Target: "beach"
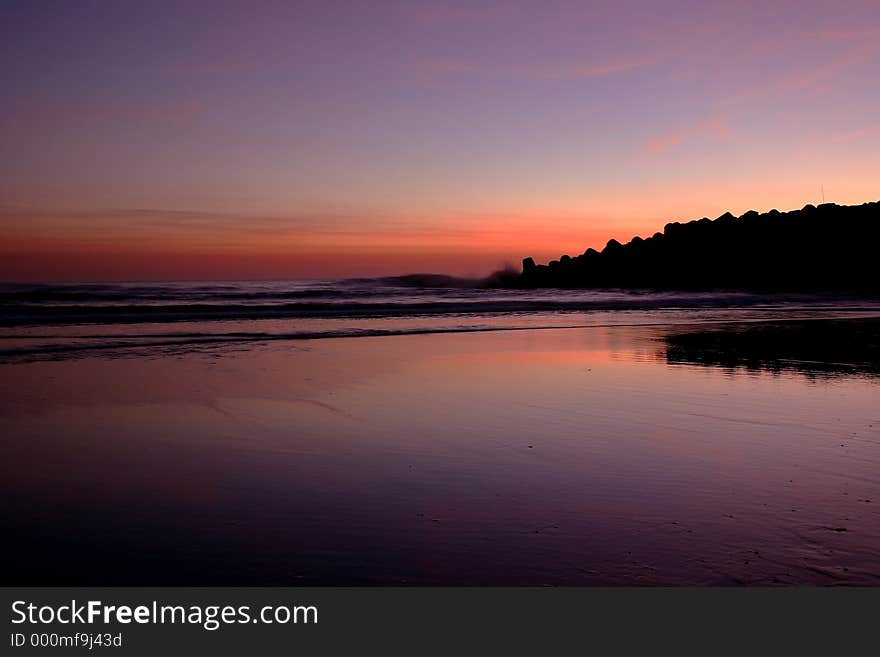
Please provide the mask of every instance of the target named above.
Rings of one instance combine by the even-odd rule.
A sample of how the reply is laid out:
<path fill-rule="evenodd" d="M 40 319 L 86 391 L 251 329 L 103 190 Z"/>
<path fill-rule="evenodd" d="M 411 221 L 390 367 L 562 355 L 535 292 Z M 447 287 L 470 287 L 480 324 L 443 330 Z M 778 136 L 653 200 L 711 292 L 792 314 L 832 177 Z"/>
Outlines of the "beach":
<path fill-rule="evenodd" d="M 857 329 L 876 342 L 875 308 L 721 308 L 526 314 L 456 319 L 474 330 L 237 340 L 154 345 L 156 338 L 122 348 L 106 334 L 185 333 L 179 325 L 108 326 L 6 324 L 0 400 L 6 454 L 0 506 L 8 584 L 295 585 L 877 585 L 880 580 L 880 416 L 876 362 L 840 363 L 818 348 L 816 360 L 706 357 L 722 340 L 680 336 L 775 326 L 835 321 L 836 339 Z M 32 345 L 59 346 L 63 334 L 102 334 L 89 350 L 39 352 Z M 438 319 L 421 316 L 404 322 L 438 327 Z"/>

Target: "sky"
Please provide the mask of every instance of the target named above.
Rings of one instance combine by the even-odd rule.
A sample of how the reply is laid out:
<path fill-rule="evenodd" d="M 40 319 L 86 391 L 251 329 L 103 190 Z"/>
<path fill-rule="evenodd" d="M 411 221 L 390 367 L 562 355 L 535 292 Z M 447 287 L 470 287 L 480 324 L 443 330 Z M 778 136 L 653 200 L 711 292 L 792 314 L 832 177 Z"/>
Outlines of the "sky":
<path fill-rule="evenodd" d="M 432 272 L 480 276 L 531 255 L 540 262 L 661 230 L 664 223 L 830 201 L 848 204 L 880 199 L 880 4 L 875 0 L 737 2 L 704 0 L 439 2 L 399 1 L 175 2 L 0 1 L 0 231 L 0 281 L 318 278 Z"/>

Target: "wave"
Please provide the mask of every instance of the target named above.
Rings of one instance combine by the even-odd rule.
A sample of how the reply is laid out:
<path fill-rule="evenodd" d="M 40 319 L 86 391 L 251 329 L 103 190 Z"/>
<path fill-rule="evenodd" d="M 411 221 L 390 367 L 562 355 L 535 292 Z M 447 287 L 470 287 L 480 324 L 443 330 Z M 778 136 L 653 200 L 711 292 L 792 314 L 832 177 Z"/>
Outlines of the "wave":
<path fill-rule="evenodd" d="M 456 277 L 442 274 L 420 273 L 410 274 L 372 279 L 348 279 L 348 281 L 367 284 L 376 283 L 387 286 L 409 287 L 423 289 L 476 289 L 489 287 L 490 278 L 476 278 Z"/>
<path fill-rule="evenodd" d="M 680 292 L 649 290 L 521 290 L 485 288 L 479 280 L 431 274 L 412 274 L 404 276 L 323 281 L 296 281 L 81 284 L 0 285 L 0 339 L 9 339 L 18 326 L 25 332 L 39 332 L 51 326 L 90 326 L 109 335 L 120 333 L 114 326 L 213 323 L 218 332 L 249 330 L 256 321 L 283 321 L 282 330 L 302 330 L 322 324 L 319 337 L 327 337 L 328 322 L 336 330 L 343 325 L 360 327 L 342 335 L 387 334 L 390 327 L 446 327 L 463 324 L 509 324 L 520 320 L 533 324 L 545 321 L 542 316 L 556 315 L 555 323 L 570 321 L 566 317 L 600 312 L 759 308 L 774 308 L 784 312 L 806 308 L 879 311 L 880 302 L 842 295 L 760 294 L 737 291 Z M 309 331 L 289 338 L 318 337 Z M 365 325 L 376 327 L 365 333 L 361 329 Z"/>
<path fill-rule="evenodd" d="M 130 285 L 50 285 L 0 286 L 0 309 L 15 305 L 35 306 L 55 304 L 60 305 L 182 304 L 199 302 L 210 303 L 236 302 L 254 304 L 304 300 L 368 300 L 386 297 L 391 298 L 411 297 L 427 291 L 436 297 L 456 296 L 464 290 L 476 293 L 491 290 L 475 279 L 460 279 L 437 275 L 411 275 L 382 279 L 352 279 L 336 282 L 286 285 L 272 284 L 183 286 L 177 285 L 134 286 Z"/>
<path fill-rule="evenodd" d="M 55 305 L 9 308 L 0 311 L 0 326 L 8 327 L 41 325 L 100 324 L 121 324 L 294 319 L 366 319 L 459 316 L 488 316 L 549 313 L 579 313 L 595 311 L 618 311 L 747 307 L 769 305 L 767 298 L 709 298 L 671 299 L 646 297 L 641 299 L 611 300 L 558 299 L 538 300 L 495 299 L 474 301 L 366 302 L 325 303 L 321 302 L 283 303 L 261 305 L 241 304 L 223 304 L 79 305 Z M 848 305 L 847 310 L 877 310 L 877 305 Z M 789 300 L 787 309 L 799 310 L 804 307 Z"/>

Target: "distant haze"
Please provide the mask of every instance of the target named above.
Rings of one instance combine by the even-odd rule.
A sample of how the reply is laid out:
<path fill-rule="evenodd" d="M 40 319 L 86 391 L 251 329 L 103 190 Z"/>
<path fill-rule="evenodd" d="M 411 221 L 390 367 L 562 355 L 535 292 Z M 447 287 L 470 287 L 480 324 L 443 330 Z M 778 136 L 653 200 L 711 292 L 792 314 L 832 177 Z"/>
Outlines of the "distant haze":
<path fill-rule="evenodd" d="M 428 271 L 480 276 L 527 256 L 543 261 L 660 230 L 665 223 L 756 210 L 787 210 L 828 201 L 850 205 L 880 198 L 880 11 L 875 0 L 728 2 L 638 0 L 634 2 L 343 2 L 327 0 L 284 3 L 79 2 L 75 3 L 5 2 L 0 7 L 0 69 L 4 91 L 0 114 L 0 281 L 348 277 Z"/>

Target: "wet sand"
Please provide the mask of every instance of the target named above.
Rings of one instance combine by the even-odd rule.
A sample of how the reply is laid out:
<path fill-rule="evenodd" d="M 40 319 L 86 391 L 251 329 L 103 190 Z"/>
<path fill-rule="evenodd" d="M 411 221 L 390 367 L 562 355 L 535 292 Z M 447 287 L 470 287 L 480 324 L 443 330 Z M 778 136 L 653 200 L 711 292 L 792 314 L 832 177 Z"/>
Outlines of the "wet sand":
<path fill-rule="evenodd" d="M 845 342 L 860 331 L 874 337 L 877 325 L 857 320 L 799 330 L 805 350 L 823 340 L 813 357 L 778 351 L 792 336 L 765 326 L 729 329 L 748 338 L 673 327 L 614 327 L 307 340 L 162 352 L 4 364 L 0 395 L 5 451 L 0 507 L 7 584 L 256 584 L 657 585 L 880 584 L 880 392 L 873 353 L 846 343 L 850 354 L 867 354 L 860 365 L 827 353 L 829 336 Z"/>

